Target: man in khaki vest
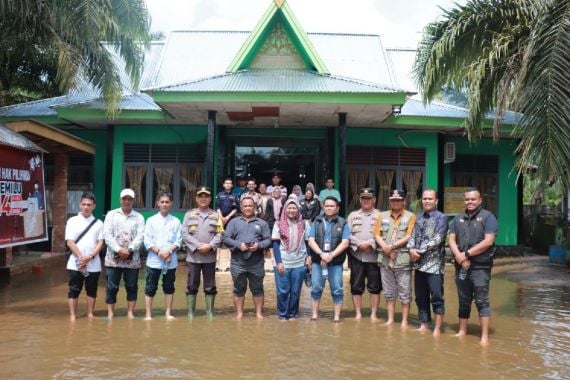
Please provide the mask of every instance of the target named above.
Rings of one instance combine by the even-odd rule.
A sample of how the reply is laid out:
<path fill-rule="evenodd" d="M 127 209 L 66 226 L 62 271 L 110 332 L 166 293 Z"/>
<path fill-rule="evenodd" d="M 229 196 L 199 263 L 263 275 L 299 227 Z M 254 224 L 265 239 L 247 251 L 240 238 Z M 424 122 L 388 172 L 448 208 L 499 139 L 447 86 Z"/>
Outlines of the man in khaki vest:
<path fill-rule="evenodd" d="M 415 224 L 416 216 L 405 209 L 405 203 L 406 191 L 394 189 L 390 194 L 390 210 L 382 212 L 374 230 L 375 239 L 380 249 L 378 260 L 381 270 L 382 285 L 387 303 L 387 312 L 388 316 L 386 325 L 391 325 L 394 321 L 396 297 L 399 297 L 402 305 L 402 317 L 401 328 L 407 328 L 409 311 L 412 292 L 410 259 L 407 244 Z"/>

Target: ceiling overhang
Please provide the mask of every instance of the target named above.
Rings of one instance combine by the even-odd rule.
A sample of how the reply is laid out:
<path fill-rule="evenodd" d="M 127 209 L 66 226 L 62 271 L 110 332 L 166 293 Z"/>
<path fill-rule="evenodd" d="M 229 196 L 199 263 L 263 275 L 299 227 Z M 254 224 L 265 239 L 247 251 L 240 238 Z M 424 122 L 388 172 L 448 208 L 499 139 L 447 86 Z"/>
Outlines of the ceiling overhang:
<path fill-rule="evenodd" d="M 80 154 L 89 154 L 94 155 L 96 151 L 95 145 L 91 143 L 54 127 L 32 120 L 6 122 L 5 125 L 13 131 L 21 134 L 40 147 L 50 153 L 62 152 Z"/>

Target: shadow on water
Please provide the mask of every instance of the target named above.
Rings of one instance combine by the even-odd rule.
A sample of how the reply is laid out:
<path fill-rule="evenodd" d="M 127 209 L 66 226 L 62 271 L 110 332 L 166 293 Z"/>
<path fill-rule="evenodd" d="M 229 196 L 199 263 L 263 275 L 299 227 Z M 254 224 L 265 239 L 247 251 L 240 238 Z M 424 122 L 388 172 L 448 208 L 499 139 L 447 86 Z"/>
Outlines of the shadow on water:
<path fill-rule="evenodd" d="M 114 321 L 106 320 L 104 276 L 100 278 L 95 319 L 85 318 L 85 295 L 80 296 L 79 319 L 73 323 L 68 321 L 66 272 L 56 268 L 37 274 L 23 275 L 0 287 L 0 319 L 3 323 L 0 353 L 2 378 L 207 378 L 231 376 L 245 378 L 314 378 L 327 377 L 358 378 L 368 376 L 402 378 L 418 377 L 427 378 L 567 378 L 570 359 L 570 286 L 564 286 L 564 276 L 553 282 L 543 281 L 554 273 L 548 266 L 541 267 L 542 277 L 525 275 L 537 265 L 533 262 L 512 267 L 507 264 L 500 266 L 491 283 L 492 323 L 491 347 L 481 348 L 478 343 L 479 328 L 476 308 L 472 312 L 467 337 L 460 339 L 454 337 L 457 327 L 457 296 L 450 266 L 445 280 L 446 310 L 443 335 L 437 339 L 426 333 L 418 333 L 417 307 L 412 306 L 409 329 L 403 332 L 397 324 L 390 327 L 382 326 L 387 314 L 383 296 L 378 323 L 370 322 L 368 297 L 364 297 L 363 319 L 354 320 L 347 273 L 345 277 L 345 304 L 340 325 L 332 323 L 332 306 L 327 288 L 323 297 L 320 318 L 315 322 L 310 321 L 310 296 L 306 286 L 302 290 L 300 319 L 282 322 L 275 317 L 274 276 L 266 275 L 265 321 L 256 321 L 251 297 L 246 297 L 246 314 L 243 321 L 235 321 L 229 273 L 217 275 L 219 293 L 216 299 L 216 318 L 209 322 L 205 317 L 203 295 L 198 296 L 196 317 L 190 322 L 186 317 L 185 268 L 181 267 L 177 274 L 175 300 L 175 320 L 169 321 L 164 318 L 163 295 L 157 292 L 152 322 L 143 320 L 144 271 L 139 278 L 139 297 L 136 320 L 127 320 L 124 288 L 119 291 Z M 398 305 L 396 320 L 402 319 Z"/>

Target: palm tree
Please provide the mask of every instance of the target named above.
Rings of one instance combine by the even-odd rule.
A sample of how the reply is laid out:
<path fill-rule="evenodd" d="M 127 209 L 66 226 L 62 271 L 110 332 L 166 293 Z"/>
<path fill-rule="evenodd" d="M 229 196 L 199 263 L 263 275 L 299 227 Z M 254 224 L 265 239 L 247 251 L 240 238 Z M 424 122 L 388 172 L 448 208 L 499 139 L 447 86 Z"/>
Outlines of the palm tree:
<path fill-rule="evenodd" d="M 528 168 L 538 166 L 543 180 L 559 181 L 566 186 L 570 186 L 570 115 L 568 107 L 570 103 L 570 56 L 568 48 L 570 44 L 570 2 L 566 0 L 469 0 L 464 6 L 458 5 L 452 9 L 444 11 L 443 18 L 427 25 L 417 51 L 414 70 L 417 82 L 425 102 L 430 102 L 444 86 L 467 93 L 467 106 L 469 113 L 464 122 L 464 126 L 469 139 L 473 141 L 483 135 L 482 121 L 487 113 L 494 110 L 493 137 L 498 139 L 502 115 L 507 108 L 523 115 L 512 135 L 520 139 L 518 169 L 520 175 Z"/>
<path fill-rule="evenodd" d="M 9 93 L 27 93 L 33 96 L 53 96 L 57 93 L 65 93 L 83 77 L 99 90 L 106 104 L 107 112 L 112 116 L 122 92 L 119 70 L 116 66 L 113 54 L 117 54 L 124 62 L 126 71 L 136 88 L 141 75 L 145 45 L 149 40 L 150 22 L 145 0 L 0 0 L 0 87 L 0 92 Z"/>

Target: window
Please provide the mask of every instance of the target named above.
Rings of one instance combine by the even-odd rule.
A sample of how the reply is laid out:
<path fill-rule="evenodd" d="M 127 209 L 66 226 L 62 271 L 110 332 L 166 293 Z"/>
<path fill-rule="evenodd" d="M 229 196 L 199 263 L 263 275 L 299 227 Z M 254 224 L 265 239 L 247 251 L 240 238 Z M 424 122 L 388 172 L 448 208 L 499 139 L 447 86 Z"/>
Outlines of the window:
<path fill-rule="evenodd" d="M 196 188 L 200 186 L 203 180 L 203 168 L 205 160 L 205 144 L 124 144 L 124 157 L 123 184 L 127 187 L 132 188 L 135 193 L 135 208 L 139 209 L 148 210 L 155 208 L 155 199 L 157 194 L 164 191 L 171 192 L 175 201 L 173 209 L 184 210 L 192 207 Z"/>
<path fill-rule="evenodd" d="M 466 154 L 456 156 L 456 160 L 451 165 L 451 186 L 456 187 L 475 187 L 479 189 L 483 198 L 483 206 L 497 215 L 498 189 L 498 172 L 499 160 L 497 155 L 472 155 Z"/>
<path fill-rule="evenodd" d="M 407 191 L 406 208 L 416 213 L 421 207 L 421 193 L 424 187 L 425 167 L 425 150 L 413 148 L 366 147 L 358 146 L 348 146 L 347 151 L 348 196 L 347 203 L 347 210 L 353 210 L 359 208 L 359 189 L 363 187 L 371 187 L 375 189 L 377 196 L 376 207 L 380 210 L 387 210 L 389 206 L 389 194 L 392 189 L 400 188 Z"/>

